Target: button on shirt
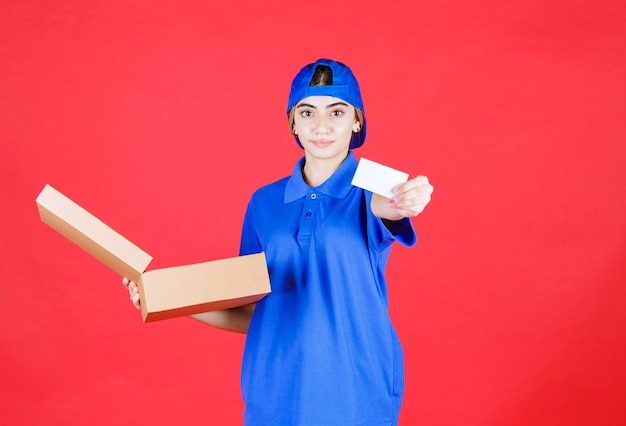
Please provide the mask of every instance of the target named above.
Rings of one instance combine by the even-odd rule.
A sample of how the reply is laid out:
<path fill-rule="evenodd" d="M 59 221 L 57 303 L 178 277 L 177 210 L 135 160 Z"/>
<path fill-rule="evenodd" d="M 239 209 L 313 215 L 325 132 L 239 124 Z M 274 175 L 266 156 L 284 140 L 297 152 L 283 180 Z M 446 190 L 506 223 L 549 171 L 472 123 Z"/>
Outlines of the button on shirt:
<path fill-rule="evenodd" d="M 241 244 L 241 255 L 265 251 L 273 291 L 257 304 L 248 332 L 243 360 L 241 382 L 245 405 L 244 420 L 246 425 L 392 425 L 397 422 L 404 386 L 404 373 L 402 349 L 388 314 L 387 288 L 384 273 L 392 244 L 395 240 L 406 246 L 414 245 L 416 238 L 410 219 L 394 222 L 390 230 L 370 210 L 371 193 L 350 185 L 358 163 L 351 151 L 343 164 L 326 182 L 315 188 L 308 187 L 302 176 L 303 158 L 297 163 L 291 176 L 259 189 L 250 200 L 244 221 Z"/>

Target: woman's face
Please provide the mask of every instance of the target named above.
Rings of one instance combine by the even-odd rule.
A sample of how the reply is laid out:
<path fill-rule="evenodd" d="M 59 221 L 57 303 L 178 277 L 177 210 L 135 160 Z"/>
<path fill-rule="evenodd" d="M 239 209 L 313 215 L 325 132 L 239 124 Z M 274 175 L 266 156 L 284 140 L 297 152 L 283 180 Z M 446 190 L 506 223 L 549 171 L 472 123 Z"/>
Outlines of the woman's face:
<path fill-rule="evenodd" d="M 353 132 L 359 132 L 360 124 L 356 118 L 355 107 L 338 98 L 327 96 L 310 96 L 297 103 L 295 109 L 293 131 L 298 137 L 307 155 L 322 159 L 330 159 L 339 158 L 342 162 L 348 151 Z"/>

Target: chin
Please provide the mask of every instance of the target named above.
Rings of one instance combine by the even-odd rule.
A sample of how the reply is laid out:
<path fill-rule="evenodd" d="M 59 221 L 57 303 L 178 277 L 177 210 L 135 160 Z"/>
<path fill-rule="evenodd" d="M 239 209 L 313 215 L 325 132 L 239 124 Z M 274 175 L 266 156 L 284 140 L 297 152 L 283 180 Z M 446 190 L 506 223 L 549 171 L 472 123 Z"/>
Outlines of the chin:
<path fill-rule="evenodd" d="M 332 145 L 321 148 L 313 145 L 308 148 L 310 149 L 305 149 L 306 154 L 319 159 L 333 159 L 339 156 L 343 159 L 348 153 L 348 147 L 343 148 L 339 148 Z"/>

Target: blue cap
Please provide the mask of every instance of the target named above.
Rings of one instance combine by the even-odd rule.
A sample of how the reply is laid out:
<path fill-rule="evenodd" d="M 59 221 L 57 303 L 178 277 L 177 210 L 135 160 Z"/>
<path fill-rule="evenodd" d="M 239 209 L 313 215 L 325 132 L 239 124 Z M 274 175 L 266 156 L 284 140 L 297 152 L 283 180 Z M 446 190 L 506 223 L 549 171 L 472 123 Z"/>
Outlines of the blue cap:
<path fill-rule="evenodd" d="M 319 59 L 314 63 L 307 65 L 301 69 L 292 82 L 291 89 L 288 100 L 287 113 L 301 100 L 310 96 L 332 96 L 343 100 L 360 109 L 363 114 L 364 119 L 360 131 L 352 136 L 350 143 L 350 150 L 362 146 L 365 140 L 366 132 L 365 113 L 362 99 L 358 83 L 350 68 L 342 63 L 328 59 Z M 310 86 L 311 80 L 318 65 L 327 65 L 332 71 L 332 85 L 320 86 Z M 296 142 L 302 147 L 298 137 L 295 136 Z"/>

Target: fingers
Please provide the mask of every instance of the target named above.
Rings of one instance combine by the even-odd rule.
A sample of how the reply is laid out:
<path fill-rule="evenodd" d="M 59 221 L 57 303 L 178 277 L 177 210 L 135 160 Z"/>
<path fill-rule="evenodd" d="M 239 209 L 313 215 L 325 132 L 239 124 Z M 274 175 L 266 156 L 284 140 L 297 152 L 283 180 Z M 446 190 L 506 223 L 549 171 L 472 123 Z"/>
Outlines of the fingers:
<path fill-rule="evenodd" d="M 397 196 L 411 191 L 417 191 L 421 193 L 432 193 L 434 188 L 430 183 L 427 176 L 419 175 L 414 178 L 407 181 L 399 185 L 394 188 L 394 192 Z"/>
<path fill-rule="evenodd" d="M 416 216 L 423 211 L 430 201 L 434 188 L 430 183 L 427 177 L 420 175 L 394 188 L 395 195 L 389 204 L 392 208 L 397 209 L 399 214 L 404 217 L 412 217 Z"/>
<path fill-rule="evenodd" d="M 140 309 L 140 298 L 138 289 L 135 283 L 134 282 L 130 282 L 128 287 L 129 291 L 129 296 L 134 305 L 137 309 Z"/>
<path fill-rule="evenodd" d="M 137 309 L 141 308 L 139 291 L 137 285 L 125 277 L 122 279 L 122 283 L 129 293 L 129 297 L 133 304 Z"/>

